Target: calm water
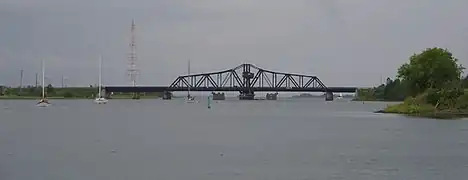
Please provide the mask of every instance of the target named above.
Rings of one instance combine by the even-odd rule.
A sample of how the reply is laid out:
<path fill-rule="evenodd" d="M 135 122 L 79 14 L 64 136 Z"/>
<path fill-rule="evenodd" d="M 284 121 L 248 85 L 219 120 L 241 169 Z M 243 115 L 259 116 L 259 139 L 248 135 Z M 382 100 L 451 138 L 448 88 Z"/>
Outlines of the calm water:
<path fill-rule="evenodd" d="M 360 103 L 343 101 L 325 102 L 321 99 L 262 101 L 225 101 L 214 103 L 212 109 L 208 109 L 206 101 L 196 104 L 187 104 L 181 99 L 168 101 L 158 100 L 112 100 L 106 105 L 96 105 L 90 100 L 53 100 L 54 105 L 47 108 L 37 108 L 34 101 L 0 101 L 0 180 L 145 180 L 149 179 L 168 180 L 228 180 L 232 179 L 265 180 L 321 180 L 328 179 L 379 180 L 394 179 L 435 180 L 448 179 L 459 180 L 468 178 L 468 121 L 445 121 L 377 114 L 370 112 L 385 107 L 384 103 Z"/>

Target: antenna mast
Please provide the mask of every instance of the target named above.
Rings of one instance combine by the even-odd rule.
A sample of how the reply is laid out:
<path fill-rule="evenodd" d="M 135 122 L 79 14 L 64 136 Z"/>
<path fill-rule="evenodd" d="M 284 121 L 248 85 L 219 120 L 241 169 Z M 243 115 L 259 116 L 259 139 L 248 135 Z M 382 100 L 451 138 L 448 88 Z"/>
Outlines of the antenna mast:
<path fill-rule="evenodd" d="M 131 49 L 129 57 L 129 63 L 128 72 L 133 86 L 136 86 L 136 80 L 138 72 L 138 70 L 136 67 L 137 56 L 136 55 L 136 49 L 135 30 L 135 23 L 133 19 L 132 18 L 131 33 L 131 38 L 130 47 Z"/>

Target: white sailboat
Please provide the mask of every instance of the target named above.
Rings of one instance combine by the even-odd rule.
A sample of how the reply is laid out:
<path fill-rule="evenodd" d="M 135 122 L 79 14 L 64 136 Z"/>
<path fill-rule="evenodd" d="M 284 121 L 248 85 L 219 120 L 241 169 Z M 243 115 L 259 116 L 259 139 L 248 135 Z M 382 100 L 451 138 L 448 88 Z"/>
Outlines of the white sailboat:
<path fill-rule="evenodd" d="M 50 105 L 50 103 L 45 96 L 45 68 L 44 61 L 43 59 L 41 64 L 42 68 L 42 93 L 40 101 L 36 104 L 36 106 L 41 107 L 46 107 Z"/>
<path fill-rule="evenodd" d="M 189 103 L 194 103 L 196 102 L 194 97 L 190 95 L 190 85 L 188 85 L 187 92 L 188 92 L 186 102 Z M 188 75 L 190 75 L 190 59 L 188 62 Z M 190 82 L 189 84 L 191 84 Z"/>
<path fill-rule="evenodd" d="M 102 87 L 102 57 L 100 57 L 99 62 L 99 80 L 98 91 L 98 95 L 96 99 L 94 101 L 95 103 L 100 104 L 105 104 L 109 101 L 101 95 Z"/>

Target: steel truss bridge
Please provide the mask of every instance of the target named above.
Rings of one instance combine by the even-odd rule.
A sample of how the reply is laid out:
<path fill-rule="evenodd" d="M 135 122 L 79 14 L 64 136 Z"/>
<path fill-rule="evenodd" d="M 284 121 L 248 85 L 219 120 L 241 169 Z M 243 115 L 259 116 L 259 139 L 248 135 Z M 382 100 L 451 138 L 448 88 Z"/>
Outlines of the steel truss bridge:
<path fill-rule="evenodd" d="M 187 75 L 180 76 L 175 79 L 170 86 L 110 86 L 104 87 L 106 92 L 161 92 L 186 91 L 190 88 L 190 91 L 208 91 L 212 92 L 221 91 L 236 91 L 240 93 L 239 99 L 253 99 L 255 92 L 322 92 L 327 93 L 327 97 L 334 92 L 347 93 L 355 93 L 358 87 L 328 87 L 316 76 L 305 75 L 272 71 L 260 68 L 252 64 L 242 64 L 234 68 L 222 71 Z"/>

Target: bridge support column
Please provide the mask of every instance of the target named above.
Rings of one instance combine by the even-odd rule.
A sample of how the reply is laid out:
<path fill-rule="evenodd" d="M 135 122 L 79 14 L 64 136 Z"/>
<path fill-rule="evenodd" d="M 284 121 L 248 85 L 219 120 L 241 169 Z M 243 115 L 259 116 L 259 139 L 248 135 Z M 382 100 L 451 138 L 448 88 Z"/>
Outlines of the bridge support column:
<path fill-rule="evenodd" d="M 277 100 L 277 97 L 278 93 L 267 93 L 266 95 L 266 99 L 269 100 Z"/>
<path fill-rule="evenodd" d="M 168 100 L 172 99 L 172 93 L 168 91 L 164 91 L 163 94 L 163 100 Z"/>
<path fill-rule="evenodd" d="M 255 94 L 253 92 L 249 91 L 241 91 L 239 96 L 239 100 L 254 100 Z"/>
<path fill-rule="evenodd" d="M 223 93 L 216 93 L 212 92 L 213 101 L 214 100 L 225 100 L 225 94 Z"/>
<path fill-rule="evenodd" d="M 328 101 L 333 101 L 333 93 L 331 92 L 326 92 L 325 96 L 325 100 Z"/>
<path fill-rule="evenodd" d="M 243 69 L 242 75 L 243 79 L 244 88 L 240 91 L 239 100 L 254 100 L 255 95 L 253 90 L 252 89 L 251 90 L 252 86 L 251 82 L 254 77 L 254 75 L 251 71 L 251 65 L 247 64 L 244 64 L 242 65 Z"/>

